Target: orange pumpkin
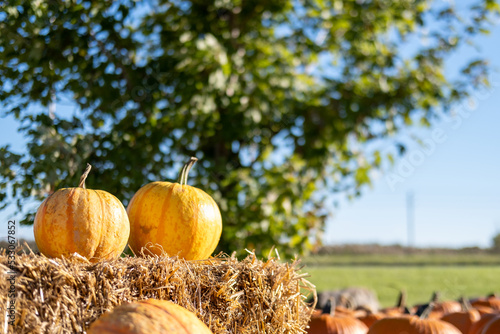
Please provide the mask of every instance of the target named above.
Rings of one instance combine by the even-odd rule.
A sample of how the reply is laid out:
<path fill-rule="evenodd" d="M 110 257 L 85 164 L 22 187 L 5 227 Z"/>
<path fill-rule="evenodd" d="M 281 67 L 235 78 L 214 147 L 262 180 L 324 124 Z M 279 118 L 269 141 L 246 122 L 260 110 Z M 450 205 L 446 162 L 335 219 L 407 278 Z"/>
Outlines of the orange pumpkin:
<path fill-rule="evenodd" d="M 403 333 L 408 334 L 461 334 L 461 332 L 454 326 L 446 322 L 435 319 L 424 319 L 414 316 L 402 316 L 398 317 L 390 317 L 384 318 L 374 323 L 370 328 L 367 334 L 399 334 Z"/>
<path fill-rule="evenodd" d="M 498 313 L 499 311 L 487 306 L 483 306 L 477 305 L 473 307 L 475 308 L 474 309 L 478 310 L 478 311 L 481 315 L 494 313 Z"/>
<path fill-rule="evenodd" d="M 455 312 L 458 312 L 462 310 L 461 304 L 457 301 L 439 301 L 440 294 L 438 292 L 434 292 L 431 298 L 431 302 L 429 304 L 421 305 L 417 305 L 413 310 L 412 314 L 420 315 L 431 303 L 433 306 L 432 310 L 428 317 L 434 319 L 440 319 L 443 315 Z"/>
<path fill-rule="evenodd" d="M 398 299 L 395 306 L 382 309 L 381 312 L 382 313 L 388 316 L 398 316 L 409 312 L 406 306 L 407 295 L 405 291 L 401 290 L 398 296 Z"/>
<path fill-rule="evenodd" d="M 472 308 L 469 303 L 467 299 L 463 298 L 461 299 L 462 307 L 462 311 L 449 313 L 444 315 L 441 319 L 442 320 L 452 324 L 460 330 L 464 334 L 468 334 L 472 325 L 476 322 L 480 320 L 481 316 L 478 310 Z"/>
<path fill-rule="evenodd" d="M 114 196 L 106 191 L 85 189 L 85 181 L 92 166 L 88 164 L 77 188 L 64 188 L 55 192 L 43 201 L 36 214 L 34 224 L 34 235 L 37 246 L 41 253 L 49 257 L 68 256 L 77 253 L 93 262 L 103 259 L 110 259 L 117 258 L 126 247 L 130 229 L 127 213 L 121 202 Z"/>
<path fill-rule="evenodd" d="M 402 315 L 398 317 L 390 317 L 384 318 L 374 323 L 370 328 L 368 334 L 437 334 L 461 334 L 461 332 L 454 326 L 446 322 L 436 319 L 428 318 L 434 308 L 434 304 L 432 301 L 425 309 L 419 317 L 414 315 Z"/>
<path fill-rule="evenodd" d="M 127 209 L 131 227 L 129 242 L 130 247 L 136 255 L 146 254 L 150 253 L 160 255 L 164 252 L 172 256 L 176 255 L 187 260 L 196 260 L 208 258 L 216 248 L 222 232 L 222 221 L 220 212 L 216 203 L 208 194 L 201 190 L 186 184 L 189 171 L 197 159 L 193 157 L 183 168 L 178 183 L 163 182 L 159 181 L 150 183 L 139 189 L 130 202 Z"/>
<path fill-rule="evenodd" d="M 473 307 L 488 307 L 496 311 L 500 311 L 500 298 L 499 298 L 494 294 L 492 294 L 485 298 L 480 298 L 470 302 Z"/>
<path fill-rule="evenodd" d="M 151 299 L 133 303 L 123 304 L 117 307 L 110 312 L 106 313 L 93 323 L 88 330 L 87 334 L 150 334 L 154 333 L 171 334 L 212 334 L 208 327 L 191 312 L 180 306 L 168 301 Z"/>
<path fill-rule="evenodd" d="M 309 323 L 309 327 L 307 330 L 307 334 L 366 334 L 369 328 L 363 323 L 357 319 L 351 316 L 345 315 L 340 315 L 328 314 L 324 313 L 320 315 L 313 315 Z"/>
<path fill-rule="evenodd" d="M 481 334 L 485 326 L 493 319 L 500 316 L 497 314 L 490 313 L 486 314 L 482 314 L 481 319 L 473 324 L 472 325 L 468 333 L 469 334 Z"/>
<path fill-rule="evenodd" d="M 352 316 L 351 311 L 345 308 L 337 306 L 333 297 L 328 300 L 329 313 L 313 313 L 311 317 L 307 331 L 308 334 L 366 334 L 368 330 L 367 326 L 356 318 Z M 347 313 L 339 312 L 341 310 Z"/>
<path fill-rule="evenodd" d="M 481 333 L 482 334 L 499 334 L 500 332 L 500 316 L 498 316 L 494 318 L 487 323 Z"/>
<path fill-rule="evenodd" d="M 455 301 L 442 301 L 444 302 L 437 303 L 436 306 L 435 312 L 440 312 L 443 314 L 447 314 L 460 311 L 461 310 L 461 306 L 459 302 Z"/>
<path fill-rule="evenodd" d="M 379 312 L 374 313 L 368 312 L 367 313 L 367 314 L 357 318 L 367 326 L 367 327 L 371 327 L 374 323 L 381 319 L 386 317 L 387 315 L 383 313 Z"/>

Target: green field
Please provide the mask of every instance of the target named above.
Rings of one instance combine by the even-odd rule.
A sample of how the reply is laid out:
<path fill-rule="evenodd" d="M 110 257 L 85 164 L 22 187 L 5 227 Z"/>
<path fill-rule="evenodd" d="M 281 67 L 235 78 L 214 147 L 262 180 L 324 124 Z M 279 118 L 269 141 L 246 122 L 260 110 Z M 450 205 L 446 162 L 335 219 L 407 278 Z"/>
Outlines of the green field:
<path fill-rule="evenodd" d="M 492 292 L 500 292 L 500 255 L 495 256 L 475 254 L 464 254 L 453 256 L 435 255 L 431 256 L 422 254 L 408 255 L 389 255 L 373 254 L 351 255 L 338 254 L 312 257 L 305 258 L 302 262 L 305 266 L 302 271 L 311 275 L 308 280 L 316 286 L 317 291 L 338 289 L 349 286 L 363 286 L 375 290 L 383 307 L 394 305 L 400 290 L 405 289 L 408 295 L 408 302 L 411 306 L 416 303 L 426 302 L 434 291 L 440 291 L 443 299 L 456 299 L 462 295 L 468 297 L 483 296 Z"/>
<path fill-rule="evenodd" d="M 466 265 L 476 266 L 487 265 L 496 265 L 500 266 L 500 254 L 441 254 L 424 254 L 420 253 L 412 254 L 339 254 L 315 256 L 310 256 L 303 259 L 302 263 L 309 266 L 346 266 L 365 265 L 404 266 L 422 266 L 437 265 L 441 266 Z"/>

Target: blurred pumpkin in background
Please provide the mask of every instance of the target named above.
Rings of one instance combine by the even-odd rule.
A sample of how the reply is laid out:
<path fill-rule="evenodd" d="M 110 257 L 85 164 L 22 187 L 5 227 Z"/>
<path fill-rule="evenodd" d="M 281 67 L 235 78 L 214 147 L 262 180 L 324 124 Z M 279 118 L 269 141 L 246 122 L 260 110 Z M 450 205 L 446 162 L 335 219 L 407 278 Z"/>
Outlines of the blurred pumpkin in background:
<path fill-rule="evenodd" d="M 480 333 L 481 334 L 499 334 L 500 332 L 500 315 L 498 315 L 486 323 L 483 329 Z"/>
<path fill-rule="evenodd" d="M 434 305 L 432 303 L 423 311 L 421 316 L 409 315 L 404 315 L 397 317 L 390 317 L 384 318 L 374 323 L 369 329 L 368 334 L 448 334 L 461 334 L 461 332 L 454 326 L 446 322 L 436 319 L 430 319 L 429 316 L 431 313 Z"/>
<path fill-rule="evenodd" d="M 469 330 L 468 334 L 481 334 L 483 330 L 490 321 L 495 318 L 500 316 L 500 314 L 489 313 L 487 314 L 483 314 L 479 320 L 473 324 Z"/>
<path fill-rule="evenodd" d="M 497 294 L 491 294 L 485 298 L 479 298 L 471 301 L 471 305 L 474 307 L 486 307 L 496 311 L 500 311 L 500 298 L 495 295 Z"/>
<path fill-rule="evenodd" d="M 310 320 L 307 330 L 307 334 L 366 334 L 369 328 L 362 322 L 354 317 L 351 312 L 344 313 L 335 311 L 337 310 L 334 300 L 330 299 L 330 313 L 313 313 Z"/>
<path fill-rule="evenodd" d="M 464 334 L 468 334 L 472 325 L 481 319 L 481 316 L 478 310 L 474 309 L 466 298 L 462 297 L 460 301 L 462 305 L 462 311 L 454 312 L 445 315 L 440 319 L 449 323 L 450 323 L 456 327 Z"/>

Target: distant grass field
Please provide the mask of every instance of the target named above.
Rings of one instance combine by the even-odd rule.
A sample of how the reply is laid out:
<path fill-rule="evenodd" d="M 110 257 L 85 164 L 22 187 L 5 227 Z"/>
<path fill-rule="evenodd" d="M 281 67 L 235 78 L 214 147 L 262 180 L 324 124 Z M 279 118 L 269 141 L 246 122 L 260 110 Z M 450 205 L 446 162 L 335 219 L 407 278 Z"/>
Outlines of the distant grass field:
<path fill-rule="evenodd" d="M 304 264 L 312 266 L 318 266 L 345 265 L 349 266 L 360 265 L 373 265 L 396 266 L 414 266 L 419 265 L 423 266 L 434 265 L 444 266 L 455 265 L 471 265 L 475 266 L 486 265 L 500 265 L 500 254 L 425 254 L 420 254 L 415 254 L 340 254 L 311 256 L 307 257 L 302 260 Z"/>
<path fill-rule="evenodd" d="M 403 267 L 369 266 L 343 267 L 306 267 L 302 270 L 312 275 L 307 279 L 315 285 L 318 291 L 340 288 L 350 286 L 363 286 L 373 289 L 377 294 L 382 306 L 390 306 L 395 303 L 399 290 L 403 289 L 407 291 L 409 305 L 428 301 L 433 291 L 441 291 L 443 299 L 456 299 L 462 295 L 470 297 L 482 296 L 495 291 L 500 293 L 500 266 L 448 266 L 444 267 L 432 266 L 407 266 Z"/>
<path fill-rule="evenodd" d="M 365 254 L 355 255 L 338 254 L 334 255 L 309 256 L 301 261 L 305 266 L 302 271 L 311 274 L 308 280 L 316 286 L 317 291 L 337 289 L 349 286 L 363 286 L 373 289 L 377 294 L 382 306 L 392 306 L 396 301 L 399 291 L 403 289 L 407 291 L 409 305 L 426 302 L 434 291 L 440 291 L 443 299 L 456 299 L 463 295 L 468 297 L 483 296 L 492 292 L 500 293 L 500 255 L 484 254 L 424 254 Z"/>

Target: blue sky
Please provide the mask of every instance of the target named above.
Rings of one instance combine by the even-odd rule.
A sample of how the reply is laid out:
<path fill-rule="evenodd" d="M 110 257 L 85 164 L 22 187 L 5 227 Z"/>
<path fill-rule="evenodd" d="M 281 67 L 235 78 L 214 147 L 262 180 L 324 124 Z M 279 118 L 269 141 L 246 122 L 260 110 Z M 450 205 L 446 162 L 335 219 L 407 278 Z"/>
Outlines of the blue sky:
<path fill-rule="evenodd" d="M 362 197 L 350 202 L 343 202 L 328 223 L 324 239 L 325 243 L 363 243 L 368 242 L 389 243 L 407 243 L 406 216 L 406 197 L 408 192 L 413 192 L 414 198 L 415 243 L 418 246 L 446 246 L 451 247 L 474 246 L 489 247 L 493 235 L 500 232 L 500 145 L 500 115 L 498 111 L 500 104 L 500 84 L 489 98 L 479 102 L 476 109 L 470 112 L 470 116 L 455 128 L 446 123 L 435 124 L 434 129 L 439 129 L 441 134 L 433 152 L 426 154 L 417 144 L 410 148 L 406 157 L 395 164 L 394 168 L 387 173 L 378 175 L 371 189 L 365 189 Z M 432 139 L 431 131 L 418 131 L 422 138 Z M 500 35 L 497 40 L 500 46 Z"/>
<path fill-rule="evenodd" d="M 415 246 L 441 246 L 452 247 L 475 246 L 488 247 L 494 234 L 500 231 L 500 135 L 500 26 L 496 25 L 490 35 L 478 39 L 479 52 L 471 48 L 465 49 L 454 56 L 447 65 L 451 71 L 474 55 L 481 55 L 489 59 L 493 68 L 497 70 L 491 78 L 493 85 L 491 90 L 476 96 L 472 105 L 466 104 L 458 110 L 455 116 L 435 124 L 431 130 L 413 129 L 408 131 L 430 141 L 435 149 L 427 151 L 415 144 L 411 146 L 406 157 L 396 162 L 393 168 L 385 173 L 376 175 L 372 188 L 365 189 L 362 196 L 352 201 L 343 200 L 327 222 L 324 242 L 330 244 L 375 242 L 385 244 L 398 243 L 407 244 L 406 215 L 406 197 L 408 192 L 414 193 Z M 1 118 L 0 123 L 0 146 L 10 143 L 16 151 L 22 151 L 25 141 L 17 131 L 18 124 L 11 118 Z M 23 227 L 18 229 L 17 237 L 33 238 L 32 227 Z M 13 210 L 0 211 L 0 221 L 6 222 Z M 58 113 L 62 110 L 69 107 L 58 106 Z M 4 237 L 4 231 L 0 231 L 0 238 Z"/>
<path fill-rule="evenodd" d="M 410 129 L 405 135 L 414 134 L 434 145 L 433 149 L 428 151 L 415 143 L 408 151 L 407 155 L 386 173 L 377 175 L 372 187 L 364 190 L 361 197 L 352 201 L 343 201 L 328 222 L 323 241 L 328 244 L 361 243 L 407 244 L 407 225 L 406 198 L 408 193 L 413 193 L 414 201 L 415 246 L 430 246 L 460 247 L 469 246 L 489 247 L 493 236 L 500 231 L 500 42 L 500 28 L 498 22 L 490 34 L 477 39 L 477 48 L 464 48 L 450 59 L 447 65 L 449 71 L 455 70 L 466 60 L 478 55 L 488 58 L 494 71 L 490 79 L 492 83 L 491 89 L 479 92 L 470 100 L 455 109 L 455 115 L 433 125 L 431 129 Z"/>

